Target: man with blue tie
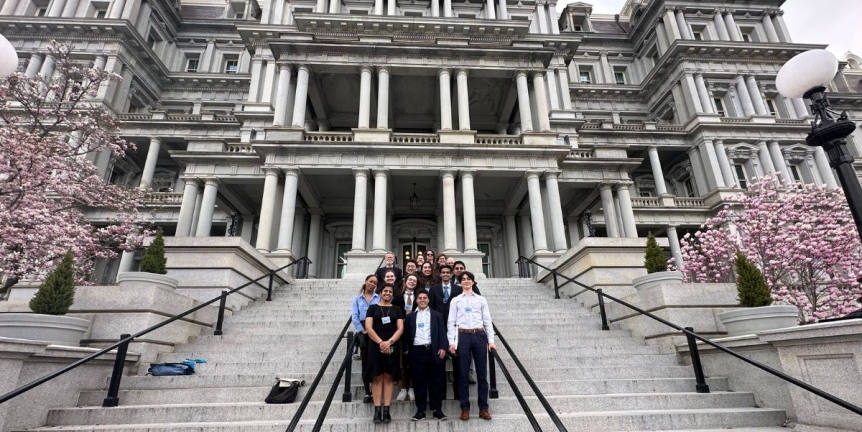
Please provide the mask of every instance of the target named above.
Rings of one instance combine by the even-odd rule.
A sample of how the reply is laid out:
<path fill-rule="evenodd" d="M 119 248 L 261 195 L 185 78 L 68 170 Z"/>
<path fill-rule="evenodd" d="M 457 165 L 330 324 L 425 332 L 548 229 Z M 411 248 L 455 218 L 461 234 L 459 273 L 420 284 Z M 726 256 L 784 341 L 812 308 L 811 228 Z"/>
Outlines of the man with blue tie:
<path fill-rule="evenodd" d="M 448 346 L 446 325 L 442 314 L 428 307 L 429 301 L 428 293 L 424 291 L 418 291 L 416 298 L 417 308 L 415 312 L 407 316 L 405 325 L 402 345 L 409 364 L 410 373 L 415 390 L 415 396 L 414 400 L 417 410 L 411 420 L 419 421 L 425 418 L 428 399 L 435 419 L 442 420 L 446 419 L 446 415 L 442 411 L 442 390 L 444 386 L 444 368 L 446 353 L 446 347 Z"/>
<path fill-rule="evenodd" d="M 448 319 L 449 313 L 449 306 L 451 299 L 462 293 L 461 288 L 453 283 L 452 278 L 453 271 L 451 267 L 443 265 L 439 269 L 441 282 L 431 287 L 429 293 L 430 308 L 441 313 L 444 318 L 444 322 Z M 457 363 L 454 359 L 450 357 L 452 363 L 453 379 L 453 399 L 458 399 L 459 390 L 458 383 L 460 377 Z M 442 387 L 442 398 L 446 400 L 446 387 L 444 383 Z"/>

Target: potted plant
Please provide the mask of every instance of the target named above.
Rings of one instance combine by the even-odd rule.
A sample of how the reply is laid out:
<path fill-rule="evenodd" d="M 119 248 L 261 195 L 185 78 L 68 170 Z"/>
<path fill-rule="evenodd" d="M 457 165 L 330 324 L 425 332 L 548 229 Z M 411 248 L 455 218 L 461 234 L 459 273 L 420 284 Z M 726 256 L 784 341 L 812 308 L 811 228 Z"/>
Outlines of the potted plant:
<path fill-rule="evenodd" d="M 632 282 L 636 290 L 641 291 L 662 284 L 678 284 L 682 282 L 683 278 L 683 273 L 676 271 L 667 271 L 667 260 L 664 253 L 651 232 L 648 233 L 644 265 L 647 271 L 647 275 L 635 278 Z"/>
<path fill-rule="evenodd" d="M 742 308 L 721 313 L 717 316 L 726 328 L 729 336 L 745 335 L 763 331 L 795 326 L 798 322 L 798 310 L 796 306 L 790 305 L 772 305 L 771 292 L 760 269 L 743 254 L 737 250 L 734 262 L 737 278 L 738 301 Z"/>
<path fill-rule="evenodd" d="M 178 280 L 167 276 L 164 242 L 162 229 L 158 228 L 155 237 L 147 248 L 140 264 L 140 272 L 125 272 L 118 274 L 117 279 L 118 284 L 124 287 L 157 286 L 170 290 L 175 290 L 179 284 Z"/>
<path fill-rule="evenodd" d="M 33 313 L 16 313 L 0 314 L 0 336 L 13 338 L 46 341 L 61 345 L 74 346 L 79 346 L 82 338 L 89 328 L 90 320 L 63 316 L 68 312 L 74 301 L 75 287 L 73 260 L 73 255 L 70 250 L 64 256 L 61 262 L 48 276 L 29 303 L 30 308 Z"/>

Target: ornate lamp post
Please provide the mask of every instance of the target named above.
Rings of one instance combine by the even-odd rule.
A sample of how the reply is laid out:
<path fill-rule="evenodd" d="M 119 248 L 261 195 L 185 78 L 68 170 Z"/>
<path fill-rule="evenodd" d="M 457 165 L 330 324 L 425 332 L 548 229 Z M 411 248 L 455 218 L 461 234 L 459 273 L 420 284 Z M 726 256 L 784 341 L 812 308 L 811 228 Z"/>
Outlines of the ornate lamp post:
<path fill-rule="evenodd" d="M 13 46 L 4 36 L 0 35 L 0 78 L 4 78 L 16 72 L 18 65 L 18 56 Z"/>
<path fill-rule="evenodd" d="M 830 165 L 837 173 L 859 233 L 862 238 L 862 189 L 853 166 L 853 157 L 848 153 L 846 139 L 856 128 L 855 123 L 849 119 L 846 111 L 839 114 L 831 110 L 826 93 L 825 85 L 833 80 L 838 70 L 838 60 L 833 54 L 825 50 L 812 50 L 800 54 L 792 58 L 781 68 L 776 79 L 776 87 L 783 96 L 790 98 L 804 98 L 810 100 L 814 119 L 811 124 L 812 128 L 806 139 L 808 145 L 822 147 L 828 156 Z"/>

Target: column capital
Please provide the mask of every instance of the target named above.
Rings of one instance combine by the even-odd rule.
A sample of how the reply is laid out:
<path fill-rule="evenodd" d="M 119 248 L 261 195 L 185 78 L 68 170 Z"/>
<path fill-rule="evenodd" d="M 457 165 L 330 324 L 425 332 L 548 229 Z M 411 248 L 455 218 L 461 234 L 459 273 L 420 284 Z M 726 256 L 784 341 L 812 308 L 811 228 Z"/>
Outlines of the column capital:
<path fill-rule="evenodd" d="M 388 177 L 388 173 L 389 169 L 387 168 L 374 168 L 372 170 L 375 178 L 380 177 L 384 177 L 384 178 Z"/>
<path fill-rule="evenodd" d="M 285 167 L 281 169 L 286 177 L 290 176 L 297 177 L 300 175 L 300 171 L 299 167 Z"/>
<path fill-rule="evenodd" d="M 724 144 L 722 139 L 716 138 L 715 138 L 712 140 L 713 144 L 718 145 L 722 145 Z"/>
<path fill-rule="evenodd" d="M 390 66 L 386 65 L 387 66 L 378 66 L 376 67 L 378 75 L 379 74 L 384 74 L 382 73 L 391 74 L 391 70 Z"/>
<path fill-rule="evenodd" d="M 437 69 L 437 74 L 438 76 L 447 75 L 451 76 L 451 69 L 449 68 L 443 67 L 445 68 L 441 68 Z"/>
<path fill-rule="evenodd" d="M 545 71 L 534 71 L 530 74 L 533 79 L 538 78 L 544 78 L 545 73 L 543 72 Z"/>
<path fill-rule="evenodd" d="M 265 174 L 267 176 L 274 176 L 278 177 L 282 170 L 278 167 L 273 167 L 269 166 L 271 167 L 263 167 L 262 170 Z"/>
<path fill-rule="evenodd" d="M 202 183 L 200 179 L 193 177 L 181 177 L 185 184 L 193 184 L 197 186 L 198 187 L 200 187 Z"/>
<path fill-rule="evenodd" d="M 477 170 L 475 169 L 459 169 L 458 171 L 462 179 L 466 177 L 475 178 Z"/>
<path fill-rule="evenodd" d="M 544 172 L 543 179 L 547 181 L 548 179 L 552 179 L 554 180 L 558 179 L 562 171 L 558 171 L 554 170 L 553 171 L 549 170 Z"/>
<path fill-rule="evenodd" d="M 614 183 L 601 183 L 600 182 L 599 187 L 601 191 L 612 190 Z"/>
<path fill-rule="evenodd" d="M 214 186 L 218 187 L 220 183 L 219 179 L 211 177 L 212 178 L 205 178 L 203 183 L 207 186 Z"/>
<path fill-rule="evenodd" d="M 311 69 L 310 65 L 306 64 L 298 64 L 293 66 L 296 66 L 297 72 L 305 70 L 304 71 L 307 73 L 311 73 Z"/>
<path fill-rule="evenodd" d="M 633 181 L 621 181 L 616 184 L 616 190 L 618 191 L 623 190 L 628 191 L 631 186 L 633 185 Z"/>
<path fill-rule="evenodd" d="M 545 171 L 539 170 L 529 170 L 525 171 L 525 176 L 528 180 L 534 178 L 539 179 L 540 177 L 544 172 Z"/>
<path fill-rule="evenodd" d="M 515 75 L 516 79 L 521 76 L 523 76 L 528 79 L 530 72 L 526 70 L 518 70 Z"/>
<path fill-rule="evenodd" d="M 653 153 L 653 152 L 657 153 L 658 151 L 658 146 L 654 145 L 650 145 L 648 148 L 648 152 Z"/>
<path fill-rule="evenodd" d="M 108 60 L 107 59 L 107 55 L 101 54 L 95 56 L 96 59 L 101 59 L 104 61 Z M 38 53 L 34 53 L 31 57 L 41 56 L 42 55 Z"/>
<path fill-rule="evenodd" d="M 454 178 L 457 175 L 458 169 L 445 168 L 440 170 L 441 176 L 443 178 L 450 177 Z"/>
<path fill-rule="evenodd" d="M 665 227 L 665 229 L 669 231 L 670 230 L 674 230 L 674 232 L 679 225 L 677 224 L 667 224 Z"/>
<path fill-rule="evenodd" d="M 686 152 L 689 156 L 690 155 L 695 152 L 699 152 L 698 144 L 694 144 L 696 145 L 692 145 L 688 150 L 687 148 Z"/>
<path fill-rule="evenodd" d="M 464 68 L 458 68 L 456 71 L 456 75 L 461 76 L 459 75 L 469 76 L 469 72 L 468 69 Z"/>
<path fill-rule="evenodd" d="M 282 63 L 278 65 L 279 69 L 279 73 L 280 72 L 284 70 L 287 70 L 288 72 L 292 72 L 292 65 L 286 63 Z"/>
<path fill-rule="evenodd" d="M 605 57 L 605 58 L 609 55 L 608 51 L 600 51 L 599 55 L 601 56 L 599 57 Z"/>
<path fill-rule="evenodd" d="M 353 168 L 352 171 L 355 177 L 365 177 L 367 178 L 369 174 L 369 169 L 365 168 Z"/>
<path fill-rule="evenodd" d="M 767 145 L 767 141 L 765 140 L 758 140 L 754 143 L 759 147 L 761 146 L 765 146 Z"/>
<path fill-rule="evenodd" d="M 155 143 L 153 142 L 160 144 L 164 141 L 163 140 L 161 137 L 156 136 L 152 136 L 151 138 L 150 136 L 150 143 Z"/>
<path fill-rule="evenodd" d="M 364 73 L 366 72 L 370 74 L 372 74 L 374 71 L 374 67 L 370 65 L 361 65 L 359 68 L 360 73 Z"/>

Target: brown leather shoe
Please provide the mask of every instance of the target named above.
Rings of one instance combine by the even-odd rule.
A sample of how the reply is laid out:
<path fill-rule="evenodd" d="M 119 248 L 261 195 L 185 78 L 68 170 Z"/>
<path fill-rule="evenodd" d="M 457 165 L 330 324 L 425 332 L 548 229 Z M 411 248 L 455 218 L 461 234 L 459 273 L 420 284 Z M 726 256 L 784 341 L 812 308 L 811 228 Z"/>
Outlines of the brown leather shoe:
<path fill-rule="evenodd" d="M 468 420 L 469 418 L 469 410 L 467 409 L 462 409 L 460 417 L 461 420 Z"/>
<path fill-rule="evenodd" d="M 479 413 L 479 417 L 485 420 L 489 420 L 492 418 L 491 415 L 487 409 L 480 409 Z"/>

